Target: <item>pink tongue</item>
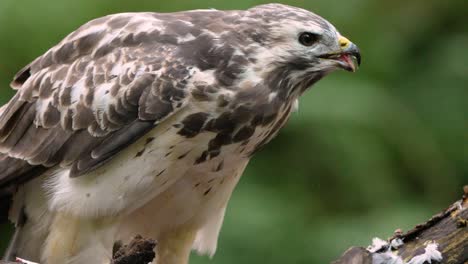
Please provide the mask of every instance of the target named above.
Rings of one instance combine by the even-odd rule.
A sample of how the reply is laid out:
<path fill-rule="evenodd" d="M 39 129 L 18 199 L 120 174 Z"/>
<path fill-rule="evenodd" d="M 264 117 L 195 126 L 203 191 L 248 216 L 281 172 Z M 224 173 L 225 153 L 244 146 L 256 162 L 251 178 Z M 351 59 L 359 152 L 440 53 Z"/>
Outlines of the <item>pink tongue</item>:
<path fill-rule="evenodd" d="M 346 62 L 346 63 L 354 72 L 354 63 L 350 56 L 346 54 L 343 54 L 340 59 L 345 62 Z"/>

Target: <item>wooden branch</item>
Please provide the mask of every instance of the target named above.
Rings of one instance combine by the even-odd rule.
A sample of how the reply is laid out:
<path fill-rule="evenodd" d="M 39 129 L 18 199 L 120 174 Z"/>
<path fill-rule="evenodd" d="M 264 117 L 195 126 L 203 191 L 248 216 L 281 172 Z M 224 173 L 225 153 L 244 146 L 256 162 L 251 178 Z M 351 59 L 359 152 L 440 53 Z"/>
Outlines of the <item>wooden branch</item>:
<path fill-rule="evenodd" d="M 453 204 L 448 208 L 422 224 L 417 225 L 412 229 L 404 233 L 400 230 L 395 231 L 394 235 L 386 241 L 376 239 L 373 244 L 367 248 L 359 247 L 352 247 L 345 252 L 340 259 L 331 264 L 386 264 L 390 263 L 401 264 L 431 263 L 434 264 L 468 264 L 468 186 L 465 186 L 463 198 Z M 138 235 L 127 245 L 123 245 L 120 241 L 115 242 L 113 249 L 113 256 L 111 264 L 146 264 L 152 261 L 155 257 L 154 249 L 157 243 L 151 239 L 145 239 Z M 16 264 L 19 262 L 10 262 L 0 261 L 0 264 Z"/>
<path fill-rule="evenodd" d="M 154 247 L 156 247 L 156 242 L 152 239 L 145 239 L 139 235 L 137 235 L 132 239 L 128 245 L 122 245 L 122 241 L 116 241 L 112 249 L 112 257 L 111 264 L 147 264 L 154 260 L 155 255 L 154 251 Z M 23 262 L 4 261 L 0 260 L 0 264 L 18 264 Z"/>
<path fill-rule="evenodd" d="M 332 264 L 374 264 L 397 263 L 401 264 L 410 263 L 428 263 L 453 264 L 468 264 L 468 186 L 464 186 L 464 197 L 442 212 L 434 216 L 425 223 L 417 225 L 412 229 L 405 233 L 400 230 L 395 231 L 394 235 L 386 241 L 380 240 L 375 240 L 373 245 L 366 249 L 362 247 L 353 247 L 349 249 L 336 261 Z"/>
<path fill-rule="evenodd" d="M 152 239 L 145 239 L 138 235 L 132 239 L 128 245 L 124 245 L 119 241 L 115 242 L 113 248 L 113 256 L 110 264 L 147 264 L 153 261 L 155 254 L 154 249 L 157 243 Z M 0 264 L 18 264 L 23 262 L 1 261 L 0 259 Z"/>
<path fill-rule="evenodd" d="M 153 261 L 155 254 L 154 249 L 157 243 L 152 239 L 145 239 L 138 235 L 127 245 L 122 245 L 121 241 L 114 242 L 113 253 L 113 258 L 110 264 L 147 264 Z"/>

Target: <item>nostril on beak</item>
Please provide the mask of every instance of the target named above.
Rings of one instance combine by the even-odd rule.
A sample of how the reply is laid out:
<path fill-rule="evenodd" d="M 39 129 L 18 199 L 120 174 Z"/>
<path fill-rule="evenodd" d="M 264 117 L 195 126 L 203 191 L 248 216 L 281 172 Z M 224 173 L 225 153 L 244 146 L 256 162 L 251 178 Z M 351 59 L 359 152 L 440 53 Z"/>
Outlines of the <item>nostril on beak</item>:
<path fill-rule="evenodd" d="M 350 41 L 346 38 L 342 36 L 341 36 L 338 41 L 339 41 L 339 44 L 341 48 L 346 48 L 350 43 Z"/>

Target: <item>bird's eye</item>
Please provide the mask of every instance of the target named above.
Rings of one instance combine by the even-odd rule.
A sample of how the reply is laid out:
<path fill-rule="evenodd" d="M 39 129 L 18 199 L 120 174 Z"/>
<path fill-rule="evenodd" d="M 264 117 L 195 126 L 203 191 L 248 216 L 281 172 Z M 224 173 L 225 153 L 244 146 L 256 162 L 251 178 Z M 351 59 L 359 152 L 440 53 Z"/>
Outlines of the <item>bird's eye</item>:
<path fill-rule="evenodd" d="M 320 35 L 309 32 L 302 32 L 299 37 L 299 41 L 302 45 L 307 46 L 311 46 L 317 42 L 319 38 L 319 36 Z"/>

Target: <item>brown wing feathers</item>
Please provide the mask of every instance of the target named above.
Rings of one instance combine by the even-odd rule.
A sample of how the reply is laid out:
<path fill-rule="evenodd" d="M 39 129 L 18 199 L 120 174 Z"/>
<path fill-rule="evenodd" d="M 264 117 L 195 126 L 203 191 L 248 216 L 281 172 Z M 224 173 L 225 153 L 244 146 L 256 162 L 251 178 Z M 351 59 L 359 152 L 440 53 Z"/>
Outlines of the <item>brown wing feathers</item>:
<path fill-rule="evenodd" d="M 104 164 L 121 150 L 137 140 L 157 124 L 185 105 L 186 93 L 184 89 L 189 75 L 185 66 L 179 61 L 171 61 L 175 48 L 166 43 L 158 47 L 158 43 L 154 41 L 126 46 L 124 40 L 133 32 L 99 25 L 113 19 L 109 17 L 83 26 L 45 54 L 37 59 L 18 74 L 11 86 L 19 91 L 0 112 L 0 192 L 12 184 L 18 184 L 21 179 L 34 177 L 42 173 L 47 168 L 55 166 L 67 167 L 71 169 L 70 176 L 74 177 L 82 175 Z M 116 36 L 108 43 L 100 42 L 107 34 Z M 94 40 L 86 42 L 84 49 L 82 38 Z M 88 30 L 93 38 L 86 38 Z M 90 30 L 94 25 L 101 30 Z M 162 81 L 169 75 L 171 81 Z M 106 48 L 106 52 L 93 52 Z M 149 52 L 158 48 L 159 53 Z M 116 45 L 121 40 L 122 46 Z"/>

